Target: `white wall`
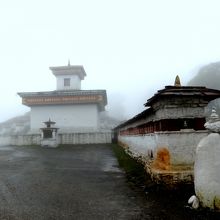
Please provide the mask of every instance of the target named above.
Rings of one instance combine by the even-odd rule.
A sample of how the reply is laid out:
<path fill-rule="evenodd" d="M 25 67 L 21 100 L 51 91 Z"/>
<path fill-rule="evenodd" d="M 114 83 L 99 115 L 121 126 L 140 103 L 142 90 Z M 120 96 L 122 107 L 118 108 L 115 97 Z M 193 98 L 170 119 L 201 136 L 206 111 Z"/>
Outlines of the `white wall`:
<path fill-rule="evenodd" d="M 97 130 L 98 128 L 99 115 L 98 108 L 96 104 L 78 104 L 76 105 L 58 105 L 36 106 L 32 106 L 31 109 L 31 130 L 34 131 L 39 131 L 39 128 L 46 127 L 43 123 L 44 121 L 48 121 L 49 117 L 52 121 L 56 121 L 55 127 L 56 127 L 60 128 L 60 132 L 65 130 L 66 133 L 68 129 L 73 130 L 79 131 L 88 130 Z"/>
<path fill-rule="evenodd" d="M 110 132 L 90 132 L 88 133 L 79 133 L 59 134 L 58 137 L 58 144 L 105 144 L 112 143 L 112 133 Z M 41 143 L 41 135 L 39 134 L 36 134 L 32 135 L 18 135 L 4 136 L 0 136 L 0 146 L 15 145 L 15 146 L 34 145 L 40 145 Z"/>
<path fill-rule="evenodd" d="M 119 136 L 118 139 L 120 142 L 125 144 L 130 147 L 129 148 L 129 149 L 132 153 L 134 157 L 145 157 L 150 155 L 150 151 L 154 152 L 156 148 L 155 134 L 146 134 L 146 135 L 126 136 Z"/>
<path fill-rule="evenodd" d="M 156 138 L 154 139 L 156 140 L 157 148 L 161 147 L 165 147 L 169 150 L 171 158 L 171 162 L 172 164 L 181 165 L 193 165 L 195 160 L 196 147 L 202 138 L 208 135 L 208 131 L 189 131 L 185 130 L 187 131 L 182 131 L 160 132 L 156 132 L 155 134 Z"/>
<path fill-rule="evenodd" d="M 202 138 L 208 135 L 208 131 L 178 131 L 176 132 L 156 132 L 151 134 L 141 135 L 130 135 L 126 136 L 124 135 L 118 137 L 119 141 L 127 146 L 132 153 L 133 157 L 140 157 L 145 158 L 150 155 L 148 154 L 152 151 L 155 157 L 157 148 L 164 147 L 168 149 L 170 153 L 171 159 L 171 164 L 176 165 L 192 165 L 195 160 L 195 153 L 197 145 Z"/>
<path fill-rule="evenodd" d="M 81 80 L 78 75 L 58 75 L 57 77 L 56 75 L 57 81 L 57 90 L 71 90 L 69 89 L 80 90 L 81 88 Z M 70 86 L 64 86 L 64 78 L 70 78 Z"/>
<path fill-rule="evenodd" d="M 92 133 L 82 133 L 64 134 L 59 134 L 58 136 L 59 140 L 59 144 L 91 144 L 96 143 L 94 144 L 108 143 L 112 143 L 112 133 L 110 132 L 96 132 Z"/>

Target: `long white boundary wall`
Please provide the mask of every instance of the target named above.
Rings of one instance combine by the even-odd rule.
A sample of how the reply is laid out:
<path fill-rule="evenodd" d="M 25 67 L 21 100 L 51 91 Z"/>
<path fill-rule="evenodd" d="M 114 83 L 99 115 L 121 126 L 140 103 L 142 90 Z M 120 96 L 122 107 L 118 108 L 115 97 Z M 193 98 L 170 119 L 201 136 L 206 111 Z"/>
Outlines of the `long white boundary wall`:
<path fill-rule="evenodd" d="M 122 144 L 127 147 L 134 157 L 140 157 L 146 159 L 152 155 L 155 157 L 157 149 L 164 147 L 168 149 L 170 153 L 171 159 L 171 164 L 176 165 L 188 165 L 186 164 L 193 165 L 195 158 L 195 154 L 197 145 L 202 138 L 208 135 L 208 131 L 189 131 L 188 130 L 184 131 L 159 132 L 142 135 L 136 135 L 118 136 L 118 141 Z"/>
<path fill-rule="evenodd" d="M 94 132 L 90 133 L 80 133 L 62 134 L 58 134 L 58 140 L 59 144 L 105 144 L 112 143 L 112 133 L 110 132 Z M 24 145 L 40 145 L 41 139 L 41 135 L 39 134 L 33 134 L 29 135 L 20 135 L 4 136 L 0 136 L 0 146 L 11 145 L 23 146 Z"/>

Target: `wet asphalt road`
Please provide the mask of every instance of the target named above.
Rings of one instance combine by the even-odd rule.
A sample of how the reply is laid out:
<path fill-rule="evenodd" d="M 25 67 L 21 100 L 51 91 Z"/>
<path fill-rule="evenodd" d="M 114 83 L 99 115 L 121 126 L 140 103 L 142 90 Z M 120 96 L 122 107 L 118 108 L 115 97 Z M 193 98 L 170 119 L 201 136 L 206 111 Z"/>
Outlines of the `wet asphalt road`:
<path fill-rule="evenodd" d="M 113 219 L 117 220 L 124 219 L 148 219 L 144 210 L 147 205 L 141 195 L 130 188 L 126 180 L 124 172 L 118 168 L 118 163 L 109 145 L 85 145 L 83 146 L 69 146 L 52 149 L 37 147 L 0 147 L 0 219 L 34 219 L 38 220 L 59 219 L 83 219 L 87 220 L 94 219 Z"/>

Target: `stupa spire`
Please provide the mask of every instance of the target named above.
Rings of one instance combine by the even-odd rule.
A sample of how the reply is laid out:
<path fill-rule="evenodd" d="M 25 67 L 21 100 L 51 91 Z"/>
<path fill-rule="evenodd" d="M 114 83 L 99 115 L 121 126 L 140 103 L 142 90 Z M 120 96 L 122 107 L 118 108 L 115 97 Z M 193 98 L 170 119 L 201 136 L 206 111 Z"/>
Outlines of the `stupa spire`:
<path fill-rule="evenodd" d="M 177 75 L 175 79 L 175 81 L 174 86 L 179 87 L 181 86 L 181 84 L 179 76 Z"/>

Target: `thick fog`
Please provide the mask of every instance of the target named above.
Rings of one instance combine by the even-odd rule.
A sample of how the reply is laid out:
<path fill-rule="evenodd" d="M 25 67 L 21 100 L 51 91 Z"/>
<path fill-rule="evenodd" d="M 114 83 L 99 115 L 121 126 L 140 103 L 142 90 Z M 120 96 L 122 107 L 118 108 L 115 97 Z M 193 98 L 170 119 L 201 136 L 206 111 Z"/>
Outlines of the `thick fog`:
<path fill-rule="evenodd" d="M 189 81 L 188 85 L 192 86 L 193 85 L 201 86 L 205 86 L 208 88 L 216 89 L 220 90 L 220 62 L 214 62 L 216 63 L 211 63 L 207 65 L 202 67 L 199 69 L 197 74 Z M 205 111 L 206 118 L 209 119 L 209 117 L 210 117 L 213 107 L 220 116 L 220 98 L 217 99 L 212 101 L 211 101 L 206 108 Z"/>
<path fill-rule="evenodd" d="M 108 105 L 106 109 L 110 115 L 123 120 L 133 116 L 144 109 L 143 105 L 158 89 L 162 89 L 166 85 L 172 85 L 177 74 L 180 76 L 183 85 L 185 85 L 193 78 L 200 67 L 220 60 L 220 49 L 219 45 L 220 33 L 219 28 L 220 24 L 219 1 L 211 0 L 177 1 L 173 0 L 161 1 L 140 0 L 136 1 L 130 0 L 110 1 L 104 0 L 79 0 L 45 1 L 41 0 L 35 1 L 22 0 L 18 1 L 5 1 L 1 3 L 0 12 L 1 39 L 0 44 L 0 53 L 1 61 L 0 70 L 2 79 L 0 88 L 1 96 L 0 122 L 29 111 L 28 107 L 23 106 L 17 92 L 42 91 L 56 90 L 55 78 L 49 70 L 49 66 L 58 66 L 67 65 L 69 58 L 72 65 L 83 65 L 88 76 L 82 82 L 82 89 L 106 89 L 108 96 Z"/>
<path fill-rule="evenodd" d="M 205 66 L 201 67 L 196 75 L 189 81 L 188 85 L 192 85 L 205 86 L 209 88 L 217 89 L 220 90 L 220 62 L 214 62 L 216 63 L 211 63 Z"/>

